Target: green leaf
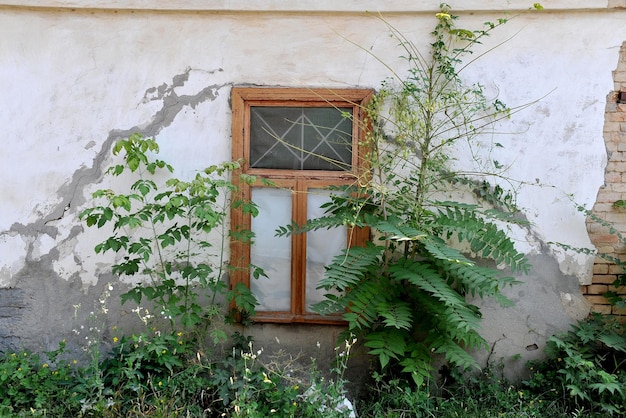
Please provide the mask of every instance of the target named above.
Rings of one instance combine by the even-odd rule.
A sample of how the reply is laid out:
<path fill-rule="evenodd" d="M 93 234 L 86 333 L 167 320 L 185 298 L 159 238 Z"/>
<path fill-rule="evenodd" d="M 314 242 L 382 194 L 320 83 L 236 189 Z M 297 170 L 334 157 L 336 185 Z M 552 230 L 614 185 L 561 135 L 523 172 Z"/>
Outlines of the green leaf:
<path fill-rule="evenodd" d="M 388 365 L 391 358 L 398 360 L 402 356 L 404 355 L 407 347 L 406 340 L 407 335 L 397 330 L 391 329 L 384 329 L 386 330 L 372 332 L 366 335 L 364 345 L 370 349 L 369 354 L 376 356 L 378 356 L 382 370 Z"/>
<path fill-rule="evenodd" d="M 395 300 L 397 301 L 385 301 L 378 304 L 377 307 L 380 316 L 383 317 L 383 323 L 387 326 L 401 329 L 410 330 L 412 326 L 412 318 L 411 307 L 405 302 Z"/>
<path fill-rule="evenodd" d="M 326 272 L 324 278 L 319 282 L 318 287 L 328 290 L 332 288 L 343 291 L 353 286 L 365 276 L 366 272 L 377 267 L 384 248 L 380 246 L 376 246 L 371 243 L 367 243 L 366 247 L 352 247 L 345 250 L 340 254 L 333 258 L 332 262 L 326 268 Z"/>

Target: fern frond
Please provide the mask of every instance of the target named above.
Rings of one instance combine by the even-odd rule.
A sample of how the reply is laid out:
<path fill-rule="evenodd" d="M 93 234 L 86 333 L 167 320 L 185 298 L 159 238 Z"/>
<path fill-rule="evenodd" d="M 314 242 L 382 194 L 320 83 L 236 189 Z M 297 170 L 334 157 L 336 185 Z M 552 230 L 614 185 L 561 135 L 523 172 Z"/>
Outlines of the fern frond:
<path fill-rule="evenodd" d="M 447 245 L 444 241 L 437 237 L 430 236 L 422 241 L 427 252 L 434 258 L 446 262 L 440 264 L 461 264 L 469 267 L 474 266 L 474 263 L 461 254 L 461 252 Z"/>
<path fill-rule="evenodd" d="M 383 322 L 386 326 L 401 329 L 410 330 L 412 326 L 412 311 L 411 307 L 408 303 L 401 301 L 395 300 L 391 302 L 387 301 L 379 303 L 376 308 L 379 312 L 379 316 L 383 317 Z"/>
<path fill-rule="evenodd" d="M 427 236 L 427 234 L 406 224 L 403 220 L 394 216 L 390 216 L 386 219 L 382 219 L 366 216 L 366 221 L 371 227 L 376 229 L 380 232 L 387 235 L 390 239 L 398 241 L 412 241 L 421 239 Z"/>
<path fill-rule="evenodd" d="M 311 306 L 311 310 L 321 315 L 327 315 L 340 313 L 344 312 L 346 307 L 344 302 L 341 298 L 334 294 L 330 293 L 324 295 L 325 299 Z"/>
<path fill-rule="evenodd" d="M 514 243 L 503 230 L 493 223 L 485 220 L 469 208 L 458 206 L 446 206 L 439 209 L 439 216 L 435 217 L 434 221 L 442 230 L 444 236 L 449 238 L 454 232 L 459 240 L 469 242 L 471 250 L 480 257 L 492 259 L 499 264 L 506 264 L 515 272 L 522 272 L 527 274 L 531 267 L 526 257 L 515 249 Z"/>
<path fill-rule="evenodd" d="M 467 351 L 452 340 L 444 335 L 437 335 L 427 340 L 428 344 L 435 353 L 444 355 L 445 359 L 455 366 L 465 370 L 474 368 L 475 369 L 481 369 L 477 362 Z"/>
<path fill-rule="evenodd" d="M 377 306 L 387 301 L 390 295 L 380 291 L 381 287 L 380 283 L 373 281 L 361 281 L 359 285 L 350 291 L 345 293 L 343 299 L 347 312 L 344 313 L 343 317 L 349 324 L 349 329 L 363 329 L 372 328 L 379 320 L 379 313 Z"/>
<path fill-rule="evenodd" d="M 407 341 L 406 340 L 407 334 L 398 330 L 392 328 L 372 332 L 366 335 L 364 345 L 371 349 L 368 354 L 378 356 L 382 369 L 384 369 L 392 358 L 397 360 L 404 355 L 407 345 Z"/>
<path fill-rule="evenodd" d="M 366 272 L 377 266 L 382 252 L 384 251 L 384 247 L 376 246 L 371 243 L 367 243 L 366 247 L 353 247 L 343 250 L 342 253 L 334 257 L 332 261 L 326 268 L 325 277 L 318 283 L 318 288 L 322 288 L 329 290 L 333 288 L 343 292 L 357 283 L 365 276 Z"/>
<path fill-rule="evenodd" d="M 438 300 L 447 306 L 452 306 L 459 307 L 464 306 L 466 302 L 459 294 L 446 284 L 445 280 L 440 275 L 437 271 L 432 268 L 429 264 L 404 258 L 399 260 L 393 265 L 389 267 L 389 271 L 393 279 L 398 280 L 405 280 L 431 295 Z"/>
<path fill-rule="evenodd" d="M 434 370 L 434 368 L 431 364 L 432 360 L 430 350 L 421 342 L 412 341 L 407 348 L 405 356 L 399 363 L 403 367 L 402 371 L 406 373 L 410 373 L 417 387 L 421 387 L 425 380 L 429 378 Z"/>
<path fill-rule="evenodd" d="M 500 296 L 498 301 L 505 306 L 509 306 L 510 302 L 506 297 L 500 294 L 501 290 L 508 286 L 512 286 L 519 283 L 515 278 L 508 276 L 502 276 L 500 272 L 496 269 L 486 267 L 474 266 L 470 266 L 462 264 L 441 263 L 440 268 L 448 273 L 457 283 L 461 284 L 467 293 L 474 297 L 477 295 L 482 298 L 489 296 Z"/>
<path fill-rule="evenodd" d="M 287 225 L 281 226 L 275 230 L 275 235 L 279 237 L 295 235 L 322 229 L 331 229 L 345 224 L 343 216 L 335 215 L 330 215 L 308 220 L 304 225 L 300 225 L 294 221 Z M 363 225 L 355 225 L 359 227 Z"/>
<path fill-rule="evenodd" d="M 422 291 L 420 292 L 414 292 L 412 295 L 418 310 L 413 316 L 421 318 L 419 322 L 414 323 L 415 327 L 427 333 L 444 333 L 454 340 L 461 341 L 467 346 L 477 346 L 481 345 L 483 340 L 477 332 L 480 327 L 481 315 L 477 308 L 464 301 L 452 305 L 444 303 L 433 295 L 427 292 Z"/>

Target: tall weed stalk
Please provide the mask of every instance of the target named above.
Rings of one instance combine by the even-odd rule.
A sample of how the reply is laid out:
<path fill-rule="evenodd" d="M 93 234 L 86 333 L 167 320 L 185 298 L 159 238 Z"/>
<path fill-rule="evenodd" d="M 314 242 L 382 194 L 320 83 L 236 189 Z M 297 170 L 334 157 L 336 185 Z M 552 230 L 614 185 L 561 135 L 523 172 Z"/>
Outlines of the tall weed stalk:
<path fill-rule="evenodd" d="M 478 366 L 467 350 L 486 347 L 488 342 L 479 334 L 481 310 L 471 302 L 473 298 L 495 298 L 503 307 L 512 304 L 502 293 L 503 289 L 516 283 L 515 274 L 526 274 L 531 268 L 525 256 L 517 250 L 505 227 L 508 223 L 526 225 L 515 204 L 514 194 L 488 181 L 503 177 L 503 166 L 496 161 L 474 158 L 479 169 L 472 172 L 462 170 L 452 156 L 457 149 L 476 150 L 482 134 L 493 132 L 495 124 L 514 112 L 497 99 L 489 101 L 481 84 L 466 85 L 459 74 L 472 60 L 465 62 L 475 46 L 506 21 L 488 22 L 479 30 L 461 29 L 454 25 L 457 19 L 446 5 L 442 5 L 432 36 L 429 53 L 425 54 L 398 30 L 388 24 L 389 31 L 397 41 L 407 64 L 406 77 L 395 71 L 365 109 L 371 129 L 365 147 L 369 150 L 365 163 L 370 168 L 368 176 L 337 193 L 326 207 L 325 215 L 302 226 L 292 225 L 281 228 L 277 232 L 284 235 L 344 225 L 371 229 L 372 241 L 365 246 L 348 248 L 329 265 L 320 286 L 329 291 L 325 300 L 314 307 L 318 313 L 341 313 L 348 324 L 348 332 L 354 334 L 377 360 L 382 372 L 411 378 L 420 386 L 433 372 L 432 355 L 441 355 L 454 367 L 469 368 Z M 457 200 L 442 192 L 452 190 L 473 196 L 472 202 Z"/>

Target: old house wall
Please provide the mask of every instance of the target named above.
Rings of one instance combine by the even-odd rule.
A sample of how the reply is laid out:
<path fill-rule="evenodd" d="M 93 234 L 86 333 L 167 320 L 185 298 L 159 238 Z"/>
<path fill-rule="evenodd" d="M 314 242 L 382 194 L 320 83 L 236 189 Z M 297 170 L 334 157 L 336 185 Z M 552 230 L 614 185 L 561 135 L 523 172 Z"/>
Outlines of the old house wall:
<path fill-rule="evenodd" d="M 161 156 L 179 168 L 177 176 L 191 176 L 196 169 L 230 159 L 230 89 L 237 85 L 377 88 L 390 72 L 378 59 L 402 73 L 404 66 L 395 42 L 374 10 L 422 48 L 427 48 L 439 1 L 416 7 L 411 1 L 370 2 L 270 1 L 262 8 L 249 2 L 105 0 L 0 1 L 0 128 L 3 140 L 0 162 L 0 349 L 23 346 L 36 349 L 52 349 L 59 339 L 72 336 L 72 331 L 97 306 L 108 283 L 115 284 L 106 327 L 124 326 L 135 320 L 114 296 L 129 286 L 111 275 L 112 256 L 95 255 L 92 248 L 104 235 L 86 227 L 76 217 L 89 203 L 91 192 L 102 187 L 103 169 L 110 161 L 112 143 L 136 131 L 155 137 L 161 145 Z M 510 167 L 507 175 L 524 183 L 517 197 L 533 227 L 512 232 L 535 266 L 523 284 L 509 291 L 517 306 L 504 311 L 485 301 L 485 333 L 494 347 L 492 356 L 507 358 L 520 353 L 524 359 L 539 355 L 546 337 L 587 314 L 589 307 L 579 288 L 591 284 L 593 257 L 567 253 L 548 245 L 549 240 L 582 247 L 591 245 L 583 216 L 569 198 L 591 208 L 604 181 L 607 155 L 603 134 L 607 96 L 614 88 L 612 77 L 626 33 L 624 3 L 616 1 L 548 1 L 543 12 L 529 12 L 529 5 L 520 1 L 473 1 L 450 4 L 461 16 L 460 25 L 472 28 L 503 16 L 517 16 L 492 35 L 483 46 L 485 51 L 498 46 L 464 71 L 466 79 L 479 82 L 511 107 L 534 103 L 501 125 L 498 141 L 505 147 L 497 159 Z M 339 329 L 263 325 L 250 330 L 261 344 L 272 344 L 276 336 L 285 345 L 314 347 L 320 338 L 331 347 Z"/>

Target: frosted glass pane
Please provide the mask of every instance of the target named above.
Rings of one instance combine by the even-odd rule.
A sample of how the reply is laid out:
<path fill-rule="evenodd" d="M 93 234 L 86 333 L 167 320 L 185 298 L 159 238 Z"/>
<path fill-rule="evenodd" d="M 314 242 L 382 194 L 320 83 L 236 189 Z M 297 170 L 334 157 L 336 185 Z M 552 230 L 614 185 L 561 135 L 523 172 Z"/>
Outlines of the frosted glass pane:
<path fill-rule="evenodd" d="M 352 163 L 352 119 L 344 116 L 352 113 L 352 108 L 316 107 L 309 108 L 301 107 L 252 107 L 250 126 L 250 166 L 254 168 L 349 171 Z"/>
<path fill-rule="evenodd" d="M 307 310 L 310 310 L 310 306 L 325 299 L 324 294 L 329 292 L 322 289 L 316 289 L 325 272 L 325 266 L 331 262 L 334 257 L 338 254 L 346 247 L 347 237 L 347 227 L 339 227 L 329 230 L 323 229 L 312 231 L 307 233 L 307 247 L 306 252 L 307 256 L 306 267 L 306 302 Z M 311 219 L 319 217 L 324 214 L 324 209 L 319 207 L 330 200 L 330 191 L 321 189 L 309 189 L 307 205 L 307 217 Z"/>
<path fill-rule="evenodd" d="M 276 237 L 274 232 L 277 228 L 291 223 L 292 215 L 292 196 L 290 190 L 271 188 L 252 188 L 252 200 L 259 206 L 259 215 L 252 218 L 251 227 L 256 236 L 255 241 L 251 248 L 251 263 L 262 268 L 270 279 L 262 277 L 258 279 L 251 278 L 250 286 L 253 293 L 259 301 L 257 311 L 291 311 L 291 237 Z"/>

